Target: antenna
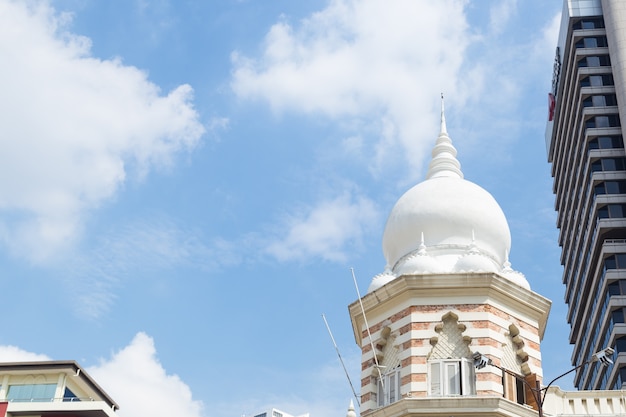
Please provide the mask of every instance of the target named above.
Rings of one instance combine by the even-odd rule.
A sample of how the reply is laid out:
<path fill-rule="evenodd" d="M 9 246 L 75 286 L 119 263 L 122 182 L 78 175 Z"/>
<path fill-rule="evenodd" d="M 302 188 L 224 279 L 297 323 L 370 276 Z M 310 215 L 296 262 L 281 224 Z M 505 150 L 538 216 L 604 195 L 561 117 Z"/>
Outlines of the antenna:
<path fill-rule="evenodd" d="M 355 398 L 359 407 L 360 407 L 360 402 L 353 385 L 349 375 L 336 343 L 332 333 L 325 316 L 326 315 L 322 314 L 323 319 L 334 346 L 339 359 L 342 365 L 345 374 L 347 378 Z"/>
<path fill-rule="evenodd" d="M 380 386 L 382 390 L 383 398 L 386 396 L 386 392 L 383 377 L 382 379 L 381 367 L 379 363 L 377 358 L 375 349 L 369 328 L 369 325 L 365 313 L 364 308 L 359 290 L 354 271 L 354 268 L 350 268 L 355 286 L 361 309 L 363 315 L 364 321 L 370 343 L 371 349 L 373 356 L 375 367 L 378 371 L 379 379 Z"/>

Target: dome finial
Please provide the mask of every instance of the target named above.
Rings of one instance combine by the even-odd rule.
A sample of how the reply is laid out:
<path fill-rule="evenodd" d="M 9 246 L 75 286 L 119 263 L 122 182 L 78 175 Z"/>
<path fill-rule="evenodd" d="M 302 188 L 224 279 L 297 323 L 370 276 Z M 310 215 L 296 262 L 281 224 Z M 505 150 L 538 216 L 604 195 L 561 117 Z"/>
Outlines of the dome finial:
<path fill-rule="evenodd" d="M 479 252 L 476 242 L 475 232 L 474 228 L 472 228 L 471 235 L 471 242 L 469 246 L 468 253 L 474 254 L 478 254 Z"/>
<path fill-rule="evenodd" d="M 463 174 L 460 168 L 460 164 L 456 157 L 457 152 L 447 132 L 445 118 L 443 92 L 441 94 L 441 129 L 435 145 L 432 151 L 432 159 L 426 177 L 428 179 L 438 177 L 450 177 L 463 178 Z"/>
<path fill-rule="evenodd" d="M 446 123 L 445 118 L 444 99 L 444 96 L 442 92 L 441 94 L 441 125 L 440 132 L 443 133 L 447 133 Z"/>
<path fill-rule="evenodd" d="M 418 249 L 418 254 L 421 255 L 426 255 L 426 247 L 424 238 L 424 234 L 425 233 L 421 232 L 421 241 L 420 245 Z"/>

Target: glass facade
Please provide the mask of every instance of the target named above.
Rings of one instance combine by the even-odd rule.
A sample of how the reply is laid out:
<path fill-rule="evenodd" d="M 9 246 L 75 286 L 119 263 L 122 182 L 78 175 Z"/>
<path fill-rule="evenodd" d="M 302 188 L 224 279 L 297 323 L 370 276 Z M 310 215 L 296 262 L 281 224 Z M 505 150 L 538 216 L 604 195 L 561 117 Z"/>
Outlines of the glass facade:
<path fill-rule="evenodd" d="M 54 397 L 57 384 L 25 384 L 23 385 L 9 385 L 7 395 L 7 401 L 33 402 L 52 402 Z"/>
<path fill-rule="evenodd" d="M 554 115 L 547 132 L 548 158 L 552 165 L 559 243 L 562 249 L 561 260 L 564 270 L 565 299 L 568 305 L 567 319 L 571 326 L 570 341 L 573 345 L 572 366 L 586 364 L 576 371 L 574 383 L 578 389 L 620 389 L 626 375 L 626 358 L 621 358 L 618 352 L 626 352 L 626 327 L 624 323 L 626 296 L 626 159 L 614 76 L 611 64 L 611 38 L 607 36 L 603 16 L 576 16 L 571 14 L 562 30 L 555 66 L 552 92 L 555 102 Z M 607 347 L 613 347 L 615 364 L 607 367 L 591 361 L 595 353 Z"/>

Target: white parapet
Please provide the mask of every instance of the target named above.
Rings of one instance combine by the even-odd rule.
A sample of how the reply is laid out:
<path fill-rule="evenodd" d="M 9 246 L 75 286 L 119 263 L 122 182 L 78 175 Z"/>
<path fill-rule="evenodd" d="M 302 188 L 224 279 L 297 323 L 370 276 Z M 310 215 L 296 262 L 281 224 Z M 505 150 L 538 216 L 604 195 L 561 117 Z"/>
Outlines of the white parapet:
<path fill-rule="evenodd" d="M 612 390 L 562 391 L 557 385 L 549 388 L 545 395 L 543 410 L 545 415 L 557 415 L 563 417 L 586 416 L 611 416 L 626 415 L 626 390 Z"/>

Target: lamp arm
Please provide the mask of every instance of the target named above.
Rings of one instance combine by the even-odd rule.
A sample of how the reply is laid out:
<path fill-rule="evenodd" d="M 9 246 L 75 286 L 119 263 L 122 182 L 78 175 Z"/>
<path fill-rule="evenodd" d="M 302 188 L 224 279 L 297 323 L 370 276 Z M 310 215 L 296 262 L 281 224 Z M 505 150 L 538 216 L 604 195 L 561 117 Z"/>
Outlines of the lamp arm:
<path fill-rule="evenodd" d="M 543 403 L 545 399 L 545 394 L 552 384 L 559 379 L 581 368 L 589 363 L 593 362 L 591 361 L 587 361 L 582 364 L 577 366 L 558 376 L 551 380 L 546 387 L 541 389 L 541 391 L 544 391 L 544 394 L 541 399 L 541 406 L 543 406 Z"/>
<path fill-rule="evenodd" d="M 592 355 L 592 359 L 586 361 L 551 380 L 545 388 L 541 388 L 538 380 L 535 380 L 536 384 L 534 388 L 530 385 L 526 379 L 515 373 L 493 363 L 493 361 L 479 352 L 475 352 L 472 357 L 473 357 L 475 366 L 479 369 L 487 365 L 493 366 L 505 373 L 513 376 L 517 379 L 522 381 L 534 396 L 538 406 L 539 417 L 543 417 L 543 405 L 547 391 L 555 381 L 583 367 L 592 362 L 599 361 L 603 364 L 614 363 L 608 356 L 613 355 L 615 351 L 612 348 L 608 347 Z"/>

